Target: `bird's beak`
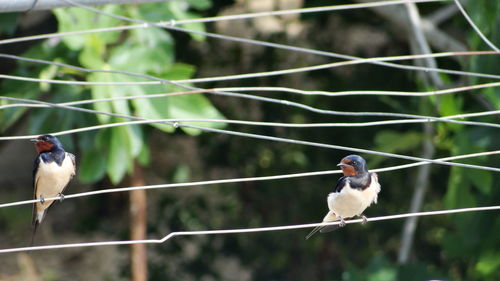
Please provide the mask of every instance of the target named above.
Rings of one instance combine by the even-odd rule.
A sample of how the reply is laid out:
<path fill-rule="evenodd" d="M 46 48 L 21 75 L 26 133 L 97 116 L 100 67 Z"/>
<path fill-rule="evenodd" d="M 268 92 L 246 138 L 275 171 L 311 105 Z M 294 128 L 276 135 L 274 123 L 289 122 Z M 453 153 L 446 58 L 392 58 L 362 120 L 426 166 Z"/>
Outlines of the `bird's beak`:
<path fill-rule="evenodd" d="M 29 140 L 32 142 L 36 142 L 39 140 L 36 138 L 32 139 Z"/>
<path fill-rule="evenodd" d="M 348 166 L 348 165 L 344 163 L 340 163 L 336 165 L 339 167 Z"/>

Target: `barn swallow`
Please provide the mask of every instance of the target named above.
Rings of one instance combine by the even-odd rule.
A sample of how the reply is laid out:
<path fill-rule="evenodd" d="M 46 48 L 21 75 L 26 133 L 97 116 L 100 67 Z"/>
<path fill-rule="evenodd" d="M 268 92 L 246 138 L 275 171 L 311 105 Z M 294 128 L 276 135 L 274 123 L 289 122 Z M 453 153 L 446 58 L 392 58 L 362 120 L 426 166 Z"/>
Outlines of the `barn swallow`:
<path fill-rule="evenodd" d="M 33 212 L 32 223 L 34 228 L 32 238 L 31 245 L 33 245 L 35 234 L 38 226 L 42 221 L 47 211 L 54 202 L 53 200 L 44 200 L 47 198 L 59 196 L 63 199 L 63 193 L 66 187 L 75 174 L 76 163 L 74 155 L 65 151 L 62 146 L 61 142 L 55 137 L 51 135 L 42 135 L 32 140 L 35 144 L 36 151 L 39 153 L 34 163 L 33 175 L 34 193 L 34 199 L 41 200 L 33 204 Z"/>
<path fill-rule="evenodd" d="M 379 183 L 377 174 L 368 171 L 366 161 L 361 157 L 357 155 L 349 155 L 341 160 L 338 166 L 342 169 L 343 175 L 338 181 L 334 192 L 330 193 L 327 199 L 329 211 L 322 222 L 331 222 L 340 220 L 340 225 L 320 226 L 313 229 L 305 238 L 308 239 L 319 230 L 321 233 L 332 231 L 345 225 L 344 219 L 360 216 L 365 224 L 367 220 L 363 214 L 364 210 L 373 203 L 377 203 L 377 198 L 381 188 Z"/>

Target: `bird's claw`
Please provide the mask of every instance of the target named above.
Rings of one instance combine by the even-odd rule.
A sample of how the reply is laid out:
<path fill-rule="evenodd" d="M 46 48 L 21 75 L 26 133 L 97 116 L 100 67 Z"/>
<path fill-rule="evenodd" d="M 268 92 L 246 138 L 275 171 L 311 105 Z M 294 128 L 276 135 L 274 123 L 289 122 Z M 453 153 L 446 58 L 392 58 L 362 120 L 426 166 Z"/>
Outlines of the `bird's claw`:
<path fill-rule="evenodd" d="M 41 203 L 43 204 L 45 201 L 45 199 L 43 195 L 40 195 L 40 200 L 39 198 L 40 202 Z"/>
<path fill-rule="evenodd" d="M 363 225 L 367 223 L 368 221 L 366 216 L 362 215 L 361 214 L 362 223 Z"/>
<path fill-rule="evenodd" d="M 344 227 L 346 224 L 345 220 L 342 218 L 340 218 L 339 228 L 340 227 Z"/>
<path fill-rule="evenodd" d="M 62 202 L 65 198 L 64 194 L 60 193 L 57 195 L 61 198 L 59 198 L 59 202 Z"/>

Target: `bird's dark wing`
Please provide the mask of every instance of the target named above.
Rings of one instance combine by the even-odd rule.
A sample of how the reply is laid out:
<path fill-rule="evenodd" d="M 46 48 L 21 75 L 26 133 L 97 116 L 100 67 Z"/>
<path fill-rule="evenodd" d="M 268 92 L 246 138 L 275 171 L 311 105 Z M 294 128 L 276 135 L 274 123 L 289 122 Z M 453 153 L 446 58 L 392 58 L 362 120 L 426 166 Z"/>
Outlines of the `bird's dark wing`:
<path fill-rule="evenodd" d="M 346 185 L 348 180 L 346 176 L 342 176 L 338 181 L 336 186 L 334 192 L 339 193 L 337 192 L 341 192 L 341 191 L 345 185 Z"/>
<path fill-rule="evenodd" d="M 76 173 L 76 159 L 75 155 L 71 154 L 73 153 L 68 153 L 67 151 L 67 154 L 70 158 L 72 162 L 74 168 L 73 177 Z"/>

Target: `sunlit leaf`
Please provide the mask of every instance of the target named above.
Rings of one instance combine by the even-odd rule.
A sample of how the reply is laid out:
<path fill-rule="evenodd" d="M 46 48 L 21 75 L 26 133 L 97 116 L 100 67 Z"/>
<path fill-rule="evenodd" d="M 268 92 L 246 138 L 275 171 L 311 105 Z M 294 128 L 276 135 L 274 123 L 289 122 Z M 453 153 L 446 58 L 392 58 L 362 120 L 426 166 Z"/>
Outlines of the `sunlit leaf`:
<path fill-rule="evenodd" d="M 58 21 L 58 32 L 65 32 L 76 31 L 116 26 L 120 24 L 120 20 L 104 15 L 99 15 L 94 12 L 75 7 L 76 8 L 60 8 L 52 10 Z M 82 49 L 85 42 L 89 36 L 95 36 L 101 41 L 107 44 L 115 42 L 119 37 L 120 32 L 112 31 L 107 32 L 102 32 L 72 36 L 62 37 L 63 42 L 70 48 L 74 50 L 78 50 Z M 107 5 L 100 8 L 105 12 L 116 14 L 120 14 L 121 9 L 119 5 Z"/>
<path fill-rule="evenodd" d="M 182 3 L 178 2 L 173 2 L 168 2 L 170 10 L 174 15 L 177 20 L 183 20 L 190 19 L 198 17 L 198 16 L 192 13 L 187 10 L 188 7 Z M 205 27 L 203 23 L 195 22 L 188 23 L 182 24 L 183 27 L 190 30 L 203 32 L 205 31 Z M 188 34 L 194 39 L 199 41 L 203 41 L 206 37 L 204 35 L 193 33 Z"/>
<path fill-rule="evenodd" d="M 127 137 L 127 130 L 123 125 L 118 127 L 111 127 L 111 138 L 109 144 L 109 151 L 107 165 L 107 172 L 110 179 L 113 184 L 117 184 L 121 181 L 130 165 L 131 160 L 130 155 L 131 148 L 130 147 L 130 143 Z"/>

